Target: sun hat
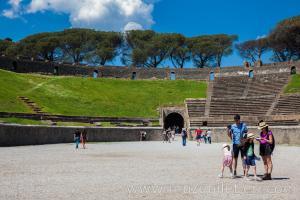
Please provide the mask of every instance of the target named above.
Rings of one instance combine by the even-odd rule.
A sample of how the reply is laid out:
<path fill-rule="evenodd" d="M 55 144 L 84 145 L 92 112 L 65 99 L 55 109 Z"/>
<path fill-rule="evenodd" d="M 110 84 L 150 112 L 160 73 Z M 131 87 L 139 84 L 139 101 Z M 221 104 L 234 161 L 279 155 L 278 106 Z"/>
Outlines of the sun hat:
<path fill-rule="evenodd" d="M 248 133 L 247 135 L 247 139 L 250 139 L 255 138 L 255 134 L 251 133 Z"/>
<path fill-rule="evenodd" d="M 224 143 L 223 146 L 224 149 L 226 147 L 230 145 Z"/>
<path fill-rule="evenodd" d="M 260 130 L 264 128 L 268 127 L 268 123 L 267 125 L 266 122 L 260 122 L 258 126 L 258 130 L 259 128 Z"/>

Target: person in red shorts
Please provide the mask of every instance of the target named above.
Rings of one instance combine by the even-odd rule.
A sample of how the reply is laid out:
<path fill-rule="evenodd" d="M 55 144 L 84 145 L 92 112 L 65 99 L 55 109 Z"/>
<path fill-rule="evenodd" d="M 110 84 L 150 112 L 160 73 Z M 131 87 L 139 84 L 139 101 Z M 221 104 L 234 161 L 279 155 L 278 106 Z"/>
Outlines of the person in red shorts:
<path fill-rule="evenodd" d="M 198 127 L 195 131 L 196 140 L 197 142 L 197 146 L 200 146 L 202 136 L 202 132 L 204 132 Z"/>

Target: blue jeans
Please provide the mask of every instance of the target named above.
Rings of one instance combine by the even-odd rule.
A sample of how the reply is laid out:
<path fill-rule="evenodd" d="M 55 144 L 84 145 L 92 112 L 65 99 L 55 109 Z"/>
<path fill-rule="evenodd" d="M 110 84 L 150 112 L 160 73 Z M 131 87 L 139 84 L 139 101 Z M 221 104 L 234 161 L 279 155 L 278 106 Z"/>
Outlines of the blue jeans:
<path fill-rule="evenodd" d="M 77 150 L 80 143 L 80 137 L 75 137 L 76 148 Z"/>
<path fill-rule="evenodd" d="M 186 146 L 186 138 L 188 137 L 182 137 L 182 145 L 185 146 Z"/>
<path fill-rule="evenodd" d="M 211 143 L 211 137 L 207 137 L 207 140 L 210 145 Z"/>

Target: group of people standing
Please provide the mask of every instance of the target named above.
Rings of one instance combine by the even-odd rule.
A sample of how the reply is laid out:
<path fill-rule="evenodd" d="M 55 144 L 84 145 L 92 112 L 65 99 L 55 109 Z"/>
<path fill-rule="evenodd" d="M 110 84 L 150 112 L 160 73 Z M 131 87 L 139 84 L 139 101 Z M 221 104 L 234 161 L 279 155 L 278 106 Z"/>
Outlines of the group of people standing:
<path fill-rule="evenodd" d="M 200 129 L 200 127 L 196 129 L 195 132 L 195 138 L 197 142 L 197 146 L 200 146 L 200 144 L 203 140 L 206 144 L 207 143 L 211 144 L 211 130 L 209 129 L 205 130 L 207 131 Z"/>
<path fill-rule="evenodd" d="M 275 145 L 275 139 L 273 135 L 266 122 L 262 121 L 259 122 L 258 127 L 259 131 L 260 129 L 259 137 L 252 133 L 248 133 L 248 129 L 245 123 L 241 122 L 240 115 L 235 115 L 234 118 L 235 123 L 227 127 L 227 134 L 232 142 L 232 146 L 227 144 L 223 144 L 223 162 L 219 176 L 221 179 L 223 176 L 224 168 L 229 167 L 232 179 L 237 176 L 237 169 L 238 157 L 240 153 L 241 155 L 242 164 L 243 170 L 243 176 L 248 180 L 253 180 L 248 178 L 248 174 L 250 167 L 253 167 L 254 180 L 261 180 L 261 178 L 257 176 L 256 171 L 256 161 L 261 159 L 255 155 L 254 150 L 254 141 L 258 142 L 260 146 L 259 149 L 259 153 L 262 158 L 264 165 L 265 174 L 263 175 L 262 180 L 272 180 L 271 176 L 273 165 L 271 156 L 273 152 Z"/>
<path fill-rule="evenodd" d="M 171 128 L 170 126 L 168 129 L 167 129 L 163 131 L 163 142 L 168 143 L 172 143 L 170 142 L 175 140 L 175 135 L 178 134 L 179 134 L 180 130 L 178 126 L 175 126 Z"/>
<path fill-rule="evenodd" d="M 85 149 L 86 147 L 86 143 L 88 139 L 87 135 L 87 131 L 85 129 L 82 131 L 81 131 L 78 129 L 76 129 L 74 133 L 74 139 L 76 146 L 75 148 L 78 149 L 79 147 L 80 142 L 82 144 L 82 148 Z"/>
<path fill-rule="evenodd" d="M 182 145 L 185 146 L 187 141 L 189 130 L 185 128 L 183 128 L 182 127 L 181 132 L 179 127 L 174 127 L 176 128 L 169 128 L 163 131 L 163 142 L 166 143 L 170 143 L 175 140 L 175 135 L 180 134 L 182 139 Z M 197 146 L 200 146 L 200 143 L 203 142 L 211 144 L 211 133 L 212 133 L 210 129 L 204 130 L 200 129 L 200 127 L 194 131 L 194 139 L 196 140 L 197 144 Z"/>

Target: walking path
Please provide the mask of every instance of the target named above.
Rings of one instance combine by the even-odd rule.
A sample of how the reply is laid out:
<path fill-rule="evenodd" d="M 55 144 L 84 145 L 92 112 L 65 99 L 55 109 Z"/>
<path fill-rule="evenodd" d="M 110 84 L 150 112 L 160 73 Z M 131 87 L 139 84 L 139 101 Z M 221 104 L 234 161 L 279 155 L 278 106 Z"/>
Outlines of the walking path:
<path fill-rule="evenodd" d="M 73 144 L 62 144 L 0 148 L 0 199 L 11 200 L 20 199 L 24 200 L 53 199 L 75 200 L 84 199 L 88 200 L 97 199 L 214 199 L 281 199 L 299 199 L 300 191 L 300 156 L 300 147 L 277 145 L 273 156 L 274 164 L 274 171 L 272 176 L 276 180 L 259 182 L 253 181 L 247 181 L 242 178 L 231 179 L 226 177 L 222 179 L 216 178 L 220 171 L 222 155 L 221 144 L 202 144 L 198 148 L 195 142 L 188 142 L 186 147 L 180 146 L 180 138 L 170 144 L 164 144 L 160 142 L 149 142 L 93 143 L 87 145 L 88 149 L 80 149 L 76 151 Z M 263 165 L 261 160 L 258 164 L 258 174 L 263 174 Z M 241 167 L 239 162 L 238 174 L 241 173 Z M 225 170 L 225 176 L 229 176 L 229 172 Z"/>

